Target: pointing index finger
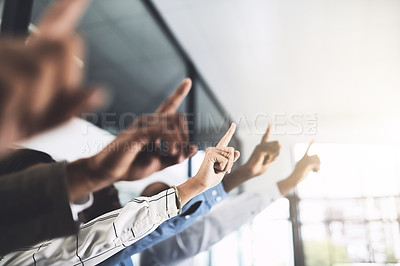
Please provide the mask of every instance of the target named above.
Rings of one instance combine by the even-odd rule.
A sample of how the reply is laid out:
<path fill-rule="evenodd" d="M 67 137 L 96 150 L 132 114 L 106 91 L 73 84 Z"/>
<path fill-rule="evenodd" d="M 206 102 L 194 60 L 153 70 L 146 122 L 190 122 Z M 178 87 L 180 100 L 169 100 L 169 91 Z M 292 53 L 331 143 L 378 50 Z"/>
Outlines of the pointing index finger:
<path fill-rule="evenodd" d="M 192 84 L 192 82 L 190 78 L 186 78 L 170 96 L 162 103 L 156 111 L 156 113 L 163 113 L 170 114 L 175 113 L 189 92 L 191 88 Z"/>
<path fill-rule="evenodd" d="M 230 127 L 226 133 L 221 139 L 216 147 L 227 147 L 227 146 L 229 143 L 235 132 L 236 128 L 236 124 L 234 123 L 232 123 Z"/>
<path fill-rule="evenodd" d="M 268 142 L 269 137 L 272 125 L 271 127 L 271 123 L 270 125 L 269 123 L 265 134 L 263 135 L 261 143 L 266 142 L 264 143 Z"/>
<path fill-rule="evenodd" d="M 308 155 L 308 153 L 312 145 L 315 141 L 315 139 L 313 139 L 310 143 L 305 153 L 305 155 Z"/>
<path fill-rule="evenodd" d="M 60 0 L 51 4 L 51 5 L 39 21 L 37 26 L 39 30 L 39 34 L 48 38 L 54 39 L 61 38 L 73 32 L 90 2 L 92 0 Z"/>

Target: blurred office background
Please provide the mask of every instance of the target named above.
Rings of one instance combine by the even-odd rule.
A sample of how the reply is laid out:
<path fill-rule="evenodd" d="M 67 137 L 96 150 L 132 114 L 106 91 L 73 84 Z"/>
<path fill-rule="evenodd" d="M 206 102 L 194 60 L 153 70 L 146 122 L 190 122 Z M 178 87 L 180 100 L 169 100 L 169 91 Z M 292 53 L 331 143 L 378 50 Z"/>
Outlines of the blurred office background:
<path fill-rule="evenodd" d="M 250 182 L 240 189 L 250 191 L 258 187 L 267 186 L 288 175 L 305 150 L 309 141 L 315 138 L 316 142 L 309 153 L 319 155 L 322 162 L 320 173 L 313 174 L 288 197 L 276 202 L 256 218 L 253 223 L 226 238 L 212 249 L 196 257 L 195 265 L 223 266 L 228 265 L 305 265 L 309 266 L 340 265 L 400 265 L 400 157 L 399 153 L 400 115 L 400 1 L 394 0 L 204 0 L 200 1 L 188 0 L 95 0 L 79 28 L 88 43 L 87 79 L 107 85 L 112 95 L 110 105 L 96 115 L 86 115 L 86 119 L 114 135 L 136 115 L 153 111 L 184 77 L 191 76 L 194 82 L 194 87 L 181 111 L 191 113 L 193 134 L 191 139 L 204 148 L 217 140 L 232 120 L 240 125 L 232 144 L 242 151 L 242 162 L 246 160 L 266 129 L 267 123 L 274 123 L 271 139 L 278 140 L 282 146 L 281 154 L 265 175 Z M 59 159 L 73 159 L 76 155 L 67 144 L 58 142 L 50 138 L 40 139 L 40 147 Z M 41 13 L 51 0 L 33 0 L 32 28 Z M 125 193 L 137 194 L 146 182 L 119 185 L 119 189 Z M 89 132 L 84 141 L 95 143 L 109 140 L 109 135 Z M 186 164 L 174 170 L 176 175 L 186 177 L 189 168 L 197 163 L 193 160 L 192 165 Z M 73 133 L 63 136 L 72 138 Z"/>

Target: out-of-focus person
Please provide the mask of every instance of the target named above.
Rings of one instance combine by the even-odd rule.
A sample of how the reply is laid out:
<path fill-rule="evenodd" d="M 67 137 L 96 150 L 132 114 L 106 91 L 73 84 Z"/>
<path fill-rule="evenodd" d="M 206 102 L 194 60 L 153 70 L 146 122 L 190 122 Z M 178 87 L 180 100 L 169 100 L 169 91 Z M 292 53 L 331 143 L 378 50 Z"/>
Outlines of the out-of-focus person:
<path fill-rule="evenodd" d="M 182 209 L 191 199 L 217 185 L 221 182 L 227 172 L 231 171 L 234 163 L 241 154 L 228 145 L 235 131 L 235 125 L 233 124 L 216 147 L 207 148 L 203 162 L 197 174 L 179 186 L 168 189 L 152 197 L 141 197 L 133 199 L 123 208 L 101 216 L 81 226 L 77 235 L 68 237 L 60 238 L 37 244 L 39 246 L 27 247 L 22 251 L 18 251 L 5 255 L 0 264 L 16 264 L 20 265 L 31 264 L 41 264 L 66 263 L 71 264 L 82 263 L 86 265 L 95 265 L 137 241 L 152 232 L 163 222 L 181 213 Z"/>

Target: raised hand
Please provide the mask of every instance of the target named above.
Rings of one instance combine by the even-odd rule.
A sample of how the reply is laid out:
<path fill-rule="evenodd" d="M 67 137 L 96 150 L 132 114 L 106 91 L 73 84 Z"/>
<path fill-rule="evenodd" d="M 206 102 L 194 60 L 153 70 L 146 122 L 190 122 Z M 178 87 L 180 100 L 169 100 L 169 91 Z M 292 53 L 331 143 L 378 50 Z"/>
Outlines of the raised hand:
<path fill-rule="evenodd" d="M 231 171 L 233 164 L 240 156 L 240 152 L 231 147 L 227 147 L 236 129 L 236 125 L 233 123 L 224 136 L 220 141 L 216 147 L 207 148 L 204 160 L 198 172 L 193 179 L 197 181 L 200 186 L 206 190 L 216 185 L 221 182 L 223 178 L 226 173 Z"/>
<path fill-rule="evenodd" d="M 197 174 L 196 175 L 177 187 L 181 200 L 182 205 L 186 204 L 191 199 L 197 195 L 215 186 L 220 183 L 226 173 L 230 171 L 234 162 L 239 158 L 240 154 L 239 152 L 230 147 L 227 147 L 236 129 L 236 125 L 232 124 L 228 131 L 215 148 L 207 148 L 204 160 Z"/>
<path fill-rule="evenodd" d="M 304 155 L 301 160 L 297 162 L 296 167 L 299 171 L 303 171 L 307 173 L 307 175 L 309 171 L 318 172 L 320 168 L 320 160 L 318 156 L 316 155 L 309 156 L 308 153 L 311 146 L 314 142 L 314 139 L 309 145 Z"/>
<path fill-rule="evenodd" d="M 183 114 L 160 115 L 156 114 L 150 116 L 142 116 L 135 122 L 135 126 L 120 133 L 113 142 L 108 145 L 99 153 L 89 158 L 79 160 L 69 164 L 67 167 L 67 172 L 70 179 L 70 191 L 74 191 L 75 195 L 70 195 L 71 198 L 78 199 L 84 196 L 89 192 L 96 191 L 117 181 L 126 180 L 130 181 L 139 179 L 162 168 L 177 162 L 174 160 L 182 160 L 181 153 L 190 154 L 194 152 L 188 147 L 182 147 L 187 143 L 188 137 L 181 128 L 187 125 Z M 137 161 L 138 155 L 145 152 L 156 153 L 160 156 L 163 156 L 168 159 L 160 159 L 158 163 L 149 164 L 144 167 Z M 161 139 L 166 143 L 165 154 L 161 154 L 160 142 L 156 142 L 157 139 Z M 148 146 L 151 142 L 156 146 Z"/>
<path fill-rule="evenodd" d="M 271 163 L 276 159 L 279 154 L 281 147 L 277 141 L 269 142 L 269 138 L 271 129 L 271 125 L 268 125 L 267 131 L 263 136 L 260 144 L 257 145 L 254 150 L 248 161 L 242 166 L 246 169 L 250 176 L 251 177 L 258 176 L 265 173 Z"/>
<path fill-rule="evenodd" d="M 69 35 L 74 35 L 76 27 L 82 17 L 88 6 L 91 2 L 91 0 L 59 0 L 52 3 L 49 9 L 44 13 L 40 19 L 37 24 L 38 32 L 34 33 L 34 35 L 30 37 L 30 40 L 33 40 L 37 38 L 54 39 L 65 39 Z"/>
<path fill-rule="evenodd" d="M 0 92 L 1 96 L 0 125 L 0 147 L 14 141 L 29 137 L 39 132 L 53 127 L 68 120 L 75 115 L 79 115 L 84 111 L 97 107 L 102 101 L 104 97 L 103 93 L 97 90 L 84 88 L 82 84 L 83 43 L 74 30 L 79 19 L 90 1 L 86 0 L 61 0 L 52 5 L 38 24 L 38 34 L 29 41 L 27 46 L 23 40 L 1 40 L 0 45 Z"/>
<path fill-rule="evenodd" d="M 116 139 L 102 151 L 90 159 L 93 170 L 100 169 L 96 175 L 98 179 L 115 180 L 123 180 L 132 181 L 144 178 L 167 167 L 181 162 L 187 158 L 193 156 L 197 151 L 197 147 L 189 144 L 189 137 L 187 125 L 184 114 L 175 112 L 184 99 L 190 89 L 191 85 L 190 79 L 185 79 L 177 89 L 157 110 L 154 114 L 141 116 L 129 127 L 118 135 Z"/>
<path fill-rule="evenodd" d="M 317 155 L 309 156 L 308 153 L 310 148 L 314 141 L 313 139 L 309 145 L 302 159 L 298 161 L 291 175 L 285 179 L 278 182 L 277 184 L 280 191 L 282 195 L 286 195 L 290 191 L 302 181 L 305 179 L 310 171 L 318 172 L 320 168 L 320 160 Z"/>

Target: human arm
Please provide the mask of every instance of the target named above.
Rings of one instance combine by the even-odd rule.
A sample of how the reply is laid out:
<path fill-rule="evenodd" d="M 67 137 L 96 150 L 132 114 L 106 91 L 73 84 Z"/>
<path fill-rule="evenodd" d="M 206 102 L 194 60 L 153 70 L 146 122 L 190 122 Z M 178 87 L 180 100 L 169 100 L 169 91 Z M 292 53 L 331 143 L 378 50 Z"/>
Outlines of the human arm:
<path fill-rule="evenodd" d="M 38 23 L 39 35 L 32 39 L 28 45 L 21 39 L 10 39 L 5 36 L 0 42 L 0 141 L 0 152 L 4 151 L 5 146 L 17 140 L 25 139 L 38 133 L 56 126 L 70 119 L 75 115 L 80 115 L 83 111 L 92 109 L 102 103 L 103 95 L 99 90 L 94 90 L 82 84 L 83 68 L 76 62 L 77 56 L 82 63 L 84 54 L 83 49 L 83 43 L 76 33 L 75 28 L 90 1 L 86 0 L 61 0 L 56 2 L 47 10 Z"/>
<path fill-rule="evenodd" d="M 133 200 L 121 210 L 106 214 L 82 226 L 80 231 L 77 237 L 72 236 L 67 238 L 57 239 L 48 243 L 44 243 L 38 252 L 38 247 L 32 247 L 29 252 L 15 252 L 6 256 L 4 260 L 8 263 L 20 263 L 31 260 L 34 256 L 36 261 L 41 260 L 49 264 L 51 260 L 60 261 L 66 261 L 80 263 L 81 259 L 87 265 L 97 264 L 103 260 L 135 242 L 142 237 L 153 231 L 157 226 L 166 220 L 178 215 L 178 206 L 177 197 L 173 188 L 160 193 L 155 197 L 147 198 L 143 197 Z M 183 205 L 193 197 L 213 187 L 220 182 L 226 172 L 229 171 L 231 166 L 237 157 L 233 156 L 221 158 L 220 150 L 213 149 L 209 149 L 206 155 L 203 163 L 198 173 L 192 178 L 178 187 L 179 194 Z M 221 141 L 219 148 L 225 149 L 235 130 L 234 124 Z M 215 166 L 222 170 L 214 170 Z M 71 248 L 77 246 L 78 251 Z M 236 154 L 233 149 L 232 154 Z M 74 254 L 79 254 L 79 258 Z"/>
<path fill-rule="evenodd" d="M 266 189 L 260 189 L 253 193 L 246 192 L 232 199 L 225 201 L 195 223 L 180 233 L 160 243 L 145 250 L 141 255 L 141 266 L 152 265 L 152 266 L 171 265 L 183 261 L 196 255 L 203 251 L 207 250 L 213 245 L 229 234 L 237 230 L 243 225 L 253 220 L 253 218 L 266 208 L 277 199 L 285 195 L 299 183 L 306 178 L 307 174 L 311 171 L 317 172 L 320 166 L 320 162 L 318 156 L 308 156 L 308 151 L 312 143 L 311 143 L 302 159 L 296 165 L 292 173 L 285 179 L 276 183 L 276 185 Z"/>
<path fill-rule="evenodd" d="M 230 193 L 229 192 L 249 180 L 262 174 L 266 172 L 270 165 L 279 155 L 281 147 L 277 141 L 269 141 L 271 126 L 270 124 L 262 138 L 261 143 L 256 146 L 247 162 L 244 164 L 238 167 L 224 178 L 223 183 L 226 192 Z"/>
<path fill-rule="evenodd" d="M 79 231 L 76 235 L 60 238 L 55 238 L 50 241 L 38 244 L 21 251 L 17 251 L 6 255 L 0 264 L 22 265 L 35 263 L 39 265 L 57 263 L 73 265 L 81 263 L 81 259 L 85 265 L 95 265 L 102 260 L 136 241 L 153 230 L 160 224 L 171 217 L 174 217 L 178 212 L 176 196 L 174 189 L 169 189 L 151 197 L 141 197 L 132 199 L 124 208 L 107 213 L 81 226 Z"/>
<path fill-rule="evenodd" d="M 143 251 L 140 257 L 140 265 L 145 266 L 150 266 L 173 265 L 192 257 L 210 248 L 226 236 L 237 230 L 242 226 L 252 221 L 256 215 L 257 215 L 273 202 L 281 196 L 276 186 L 273 186 L 260 192 L 254 193 L 244 193 L 236 197 L 224 201 L 183 231 L 172 237 Z"/>
<path fill-rule="evenodd" d="M 197 147 L 193 145 L 189 144 L 188 131 L 185 116 L 176 111 L 185 98 L 191 87 L 191 79 L 185 79 L 178 87 L 159 107 L 154 114 L 142 116 L 126 129 L 117 136 L 115 140 L 99 153 L 91 157 L 73 162 L 68 165 L 68 173 L 71 198 L 79 198 L 89 193 L 110 185 L 115 182 L 121 180 L 133 181 L 141 179 L 172 165 L 179 163 L 189 157 L 193 156 L 197 151 Z"/>
<path fill-rule="evenodd" d="M 228 198 L 228 196 L 220 182 L 218 185 L 197 196 L 189 201 L 182 209 L 182 213 L 158 226 L 157 229 L 150 234 L 143 238 L 99 264 L 104 266 L 111 265 L 118 265 L 123 261 L 130 260 L 131 256 L 140 252 L 179 233 L 197 221 L 201 217 L 205 215 L 217 204 Z"/>
<path fill-rule="evenodd" d="M 301 160 L 297 162 L 293 171 L 287 178 L 280 181 L 277 184 L 282 195 L 286 195 L 287 194 L 302 181 L 306 178 L 310 171 L 318 172 L 320 168 L 320 158 L 316 155 L 308 156 L 308 152 L 310 148 L 313 143 L 313 140 L 309 145 L 304 155 Z"/>
<path fill-rule="evenodd" d="M 266 132 L 263 137 L 261 143 L 255 147 L 252 154 L 246 163 L 238 167 L 224 178 L 223 182 L 226 192 L 228 192 L 249 180 L 253 178 L 261 175 L 266 172 L 270 164 L 276 159 L 279 154 L 281 147 L 277 141 L 270 142 L 268 141 L 270 133 L 271 126 L 269 125 Z M 303 180 L 304 180 L 310 171 L 318 172 L 320 167 L 320 158 L 316 155 L 309 156 L 308 152 L 313 142 L 313 140 L 309 145 L 304 155 L 300 161 L 296 163 L 296 165 L 292 173 L 286 178 L 277 183 L 277 184 L 282 196 L 288 193 Z"/>

